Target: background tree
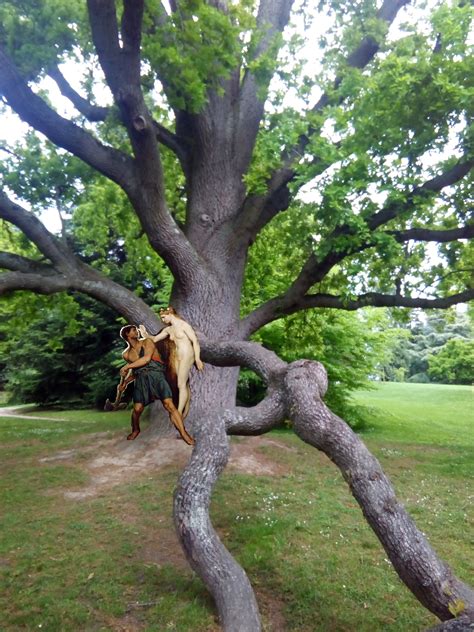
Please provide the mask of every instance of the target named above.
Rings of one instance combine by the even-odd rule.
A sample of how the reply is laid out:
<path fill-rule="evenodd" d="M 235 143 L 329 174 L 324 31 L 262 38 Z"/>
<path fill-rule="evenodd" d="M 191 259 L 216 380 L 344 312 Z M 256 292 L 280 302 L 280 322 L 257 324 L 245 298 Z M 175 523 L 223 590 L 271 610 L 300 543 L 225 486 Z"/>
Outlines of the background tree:
<path fill-rule="evenodd" d="M 463 381 L 458 383 L 471 383 L 473 375 L 472 367 L 464 366 L 468 360 L 472 328 L 468 314 L 449 310 L 442 312 L 436 310 L 422 315 L 415 313 L 405 326 L 406 338 L 400 337 L 396 352 L 385 367 L 385 377 L 392 380 L 416 382 L 429 382 L 431 378 L 434 382 L 455 383 L 455 377 L 458 373 L 463 375 Z M 436 359 L 441 352 L 439 370 L 431 370 L 437 363 Z M 446 367 L 441 370 L 441 364 Z M 456 340 L 456 344 L 451 343 Z"/>
<path fill-rule="evenodd" d="M 454 338 L 449 340 L 434 354 L 429 357 L 429 361 L 428 376 L 435 382 L 439 382 L 451 384 L 472 384 L 474 377 L 474 341 L 461 338 Z"/>
<path fill-rule="evenodd" d="M 12 234 L 12 247 L 0 252 L 0 293 L 25 289 L 46 294 L 73 290 L 99 300 L 131 321 L 159 328 L 157 315 L 129 280 L 114 280 L 106 249 L 95 254 L 95 242 L 113 226 L 119 246 L 137 257 L 137 268 L 163 260 L 172 275 L 171 302 L 199 332 L 208 369 L 193 381 L 196 447 L 175 493 L 175 525 L 189 560 L 211 590 L 226 630 L 259 630 L 258 607 L 246 575 L 216 536 L 208 516 L 211 489 L 229 457 L 228 434 L 261 434 L 289 416 L 299 437 L 325 452 L 339 468 L 399 574 L 421 602 L 443 619 L 474 616 L 474 595 L 435 554 L 395 498 L 390 483 L 358 437 L 322 403 L 328 380 L 322 365 L 311 361 L 282 362 L 274 353 L 246 340 L 262 327 L 291 314 L 314 307 L 353 310 L 364 306 L 445 307 L 473 298 L 468 285 L 471 226 L 468 222 L 472 160 L 472 57 L 466 52 L 472 6 L 464 2 L 441 2 L 431 16 L 401 23 L 408 0 L 320 2 L 309 13 L 291 0 L 232 1 L 173 0 L 166 6 L 141 0 L 88 0 L 87 4 L 49 0 L 44 3 L 3 1 L 0 7 L 0 91 L 6 105 L 38 132 L 23 156 L 10 147 L 0 195 L 0 217 Z M 251 251 L 267 239 L 276 253 L 286 250 L 290 284 L 274 270 L 273 294 L 257 293 L 250 311 L 241 314 L 241 292 Z M 238 365 L 257 371 L 267 385 L 267 396 L 251 410 L 234 406 Z M 291 11 L 296 21 L 308 23 L 329 16 L 322 29 L 316 71 L 299 62 L 300 29 L 289 26 Z M 61 236 L 50 233 L 36 214 L 57 200 L 64 222 Z M 52 81 L 75 110 L 54 108 Z M 60 188 L 41 174 L 50 173 L 59 164 Z M 13 243 L 25 238 L 31 243 L 28 256 Z M 80 232 L 91 248 L 75 249 L 74 242 Z M 141 284 L 154 286 L 155 276 Z M 390 27 L 398 19 L 398 34 Z"/>

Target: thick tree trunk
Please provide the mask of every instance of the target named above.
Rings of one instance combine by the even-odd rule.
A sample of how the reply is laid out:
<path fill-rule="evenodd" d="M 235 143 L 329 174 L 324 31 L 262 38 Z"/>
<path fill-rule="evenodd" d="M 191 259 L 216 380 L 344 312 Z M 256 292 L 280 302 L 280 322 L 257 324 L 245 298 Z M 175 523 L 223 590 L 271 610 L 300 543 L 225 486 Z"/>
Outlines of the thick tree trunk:
<path fill-rule="evenodd" d="M 201 373 L 193 369 L 190 376 L 191 396 L 191 408 L 185 424 L 196 440 L 191 460 L 182 475 L 175 493 L 174 516 L 177 533 L 189 563 L 201 577 L 214 598 L 223 629 L 227 632 L 257 632 L 261 629 L 258 608 L 254 592 L 244 571 L 223 545 L 212 526 L 209 515 L 209 506 L 213 486 L 227 463 L 229 452 L 228 440 L 223 413 L 224 409 L 234 408 L 239 367 L 220 367 L 207 363 Z M 238 340 L 238 298 L 240 293 L 241 273 L 235 265 L 231 273 L 225 270 L 227 258 L 223 257 L 219 264 L 223 277 L 218 274 L 183 297 L 177 289 L 173 293 L 171 303 L 178 311 L 200 334 L 218 341 Z"/>

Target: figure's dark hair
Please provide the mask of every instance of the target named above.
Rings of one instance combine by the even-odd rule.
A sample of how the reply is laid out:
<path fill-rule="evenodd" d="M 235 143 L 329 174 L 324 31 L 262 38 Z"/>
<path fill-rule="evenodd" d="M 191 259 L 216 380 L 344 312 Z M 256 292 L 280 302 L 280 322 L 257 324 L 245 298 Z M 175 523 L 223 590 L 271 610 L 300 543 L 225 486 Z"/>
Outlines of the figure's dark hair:
<path fill-rule="evenodd" d="M 128 342 L 128 335 L 131 329 L 136 329 L 136 326 L 134 325 L 130 325 L 130 324 L 122 327 L 120 331 L 120 337 L 127 342 Z"/>

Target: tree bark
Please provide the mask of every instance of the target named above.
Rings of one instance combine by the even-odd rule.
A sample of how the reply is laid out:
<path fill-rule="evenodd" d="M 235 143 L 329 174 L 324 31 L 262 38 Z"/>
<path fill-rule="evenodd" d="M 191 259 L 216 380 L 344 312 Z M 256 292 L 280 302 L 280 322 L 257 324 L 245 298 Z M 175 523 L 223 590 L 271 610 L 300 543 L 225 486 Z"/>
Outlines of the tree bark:
<path fill-rule="evenodd" d="M 225 434 L 260 434 L 266 432 L 288 415 L 293 421 L 296 434 L 306 442 L 323 451 L 339 468 L 369 524 L 381 542 L 399 576 L 422 604 L 442 620 L 453 619 L 452 610 L 462 604 L 464 608 L 454 627 L 438 629 L 469 630 L 460 626 L 474 621 L 474 591 L 455 576 L 447 564 L 440 560 L 397 499 L 392 486 L 377 460 L 345 422 L 333 414 L 321 401 L 327 389 L 327 375 L 321 364 L 309 361 L 300 361 L 287 365 L 270 351 L 251 342 L 216 342 L 202 339 L 203 358 L 218 365 L 246 366 L 256 371 L 268 384 L 267 397 L 252 409 L 227 408 L 221 416 L 218 410 L 198 407 L 199 425 L 196 429 L 197 443 L 191 460 L 180 481 L 175 501 L 175 518 L 178 532 L 190 563 L 206 584 L 214 596 L 224 630 L 258 631 L 255 601 L 246 577 L 216 536 L 209 521 L 208 510 L 212 487 L 226 463 L 228 447 Z M 235 614 L 241 607 L 250 611 L 245 614 L 251 618 L 240 623 Z"/>
<path fill-rule="evenodd" d="M 229 443 L 223 420 L 218 414 L 199 408 L 200 424 L 195 433 L 196 443 L 191 460 L 180 478 L 174 499 L 174 516 L 176 529 L 188 561 L 192 567 L 200 576 L 215 599 L 221 624 L 226 632 L 258 632 L 261 628 L 258 607 L 251 585 L 245 573 L 223 545 L 213 527 L 209 517 L 209 509 L 211 493 L 217 479 L 226 465 L 229 454 Z"/>
<path fill-rule="evenodd" d="M 290 403 L 290 416 L 294 423 L 295 432 L 306 442 L 323 451 L 339 468 L 361 508 L 364 516 L 382 544 L 400 578 L 424 606 L 443 620 L 453 618 L 451 609 L 460 603 L 464 604 L 463 614 L 474 621 L 474 590 L 455 577 L 450 567 L 438 558 L 424 536 L 417 528 L 403 506 L 396 499 L 391 483 L 383 472 L 379 463 L 349 426 L 329 410 L 321 399 L 326 389 L 326 378 L 324 368 L 318 363 L 307 361 L 299 361 L 290 365 L 286 381 Z"/>

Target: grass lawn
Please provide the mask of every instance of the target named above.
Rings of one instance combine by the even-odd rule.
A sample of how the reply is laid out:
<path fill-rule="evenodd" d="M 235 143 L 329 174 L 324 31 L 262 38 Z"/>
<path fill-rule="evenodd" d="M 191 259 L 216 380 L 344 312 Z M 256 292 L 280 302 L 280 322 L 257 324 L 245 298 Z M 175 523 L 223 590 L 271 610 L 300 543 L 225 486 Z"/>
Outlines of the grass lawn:
<path fill-rule="evenodd" d="M 172 494 L 182 463 L 149 466 L 118 485 L 105 487 L 93 496 L 76 501 L 67 496 L 68 491 L 86 489 L 91 479 L 90 459 L 109 440 L 124 436 L 128 428 L 128 412 L 109 414 L 92 411 L 33 412 L 54 420 L 0 418 L 0 629 L 4 632 L 20 630 L 76 631 L 218 631 L 213 604 L 202 583 L 183 561 L 172 527 Z M 275 474 L 263 476 L 228 469 L 216 487 L 211 511 L 214 525 L 229 549 L 244 566 L 257 593 L 265 630 L 276 632 L 422 631 L 436 622 L 399 581 L 376 538 L 366 524 L 335 466 L 325 457 L 286 431 L 273 431 L 265 441 L 252 440 L 254 458 L 274 465 Z M 405 505 L 438 552 L 466 582 L 472 579 L 474 475 L 474 446 L 472 394 L 468 387 L 400 384 L 380 384 L 376 390 L 358 394 L 358 400 L 372 409 L 371 423 L 362 436 L 383 465 Z M 237 453 L 248 449 L 248 438 L 232 438 Z"/>

